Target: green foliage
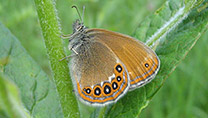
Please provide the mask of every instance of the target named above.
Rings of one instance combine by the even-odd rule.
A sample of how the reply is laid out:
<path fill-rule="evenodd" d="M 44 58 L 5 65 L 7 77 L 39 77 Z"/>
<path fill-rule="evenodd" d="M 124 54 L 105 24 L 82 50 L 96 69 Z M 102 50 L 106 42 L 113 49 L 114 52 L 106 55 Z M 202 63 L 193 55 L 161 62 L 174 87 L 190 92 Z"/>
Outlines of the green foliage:
<path fill-rule="evenodd" d="M 32 116 L 42 117 L 46 118 L 55 117 L 62 117 L 62 113 L 61 111 L 59 99 L 56 90 L 54 83 L 51 81 L 39 66 L 28 54 L 17 39 L 10 33 L 10 31 L 1 24 L 0 25 L 0 58 L 1 59 L 9 58 L 7 63 L 3 64 L 4 65 L 1 64 L 0 68 L 4 75 L 5 75 L 16 84 L 20 91 L 20 95 L 25 108 Z"/>
<path fill-rule="evenodd" d="M 22 105 L 17 88 L 14 84 L 5 79 L 4 78 L 0 72 L 0 117 L 9 118 L 30 118 L 30 117 Z"/>
<path fill-rule="evenodd" d="M 102 27 L 108 29 L 115 30 L 123 33 L 130 34 L 132 30 L 132 28 L 138 24 L 138 19 L 142 21 L 135 31 L 134 35 L 136 38 L 145 42 L 153 48 L 159 56 L 161 63 L 161 68 L 159 73 L 153 81 L 147 85 L 139 89 L 130 92 L 115 104 L 102 108 L 93 108 L 80 104 L 79 105 L 79 109 L 82 117 L 137 117 L 140 113 L 150 102 L 152 98 L 162 86 L 165 80 L 182 60 L 194 45 L 201 35 L 207 30 L 208 16 L 207 1 L 202 1 L 188 0 L 184 1 L 180 0 L 169 0 L 159 9 L 153 14 L 142 20 L 142 18 L 152 11 L 145 9 L 144 5 L 138 8 L 138 4 L 145 4 L 145 1 L 128 2 L 116 0 L 111 2 L 102 1 L 98 2 L 91 1 L 73 2 L 81 6 L 86 4 L 85 20 L 84 18 L 85 24 L 91 27 Z M 38 15 L 47 52 L 51 66 L 52 75 L 55 81 L 52 81 L 34 61 L 27 53 L 14 36 L 0 23 L 0 59 L 9 57 L 8 59 L 8 63 L 4 64 L 0 68 L 5 75 L 16 84 L 20 91 L 21 99 L 25 108 L 32 117 L 79 117 L 77 102 L 72 91 L 72 85 L 69 76 L 67 61 L 59 62 L 58 60 L 65 56 L 62 43 L 59 37 L 61 33 L 56 11 L 54 7 L 55 4 L 49 0 L 44 1 L 40 0 L 35 0 L 35 4 Z M 75 20 L 76 12 L 74 11 L 66 11 L 67 7 L 72 5 L 65 5 L 66 1 L 61 2 L 57 1 L 58 13 L 60 12 L 60 19 L 64 22 L 63 31 L 68 30 L 73 20 Z M 14 21 L 10 20 L 7 24 L 8 28 L 13 26 L 9 24 L 15 24 L 15 22 L 20 22 L 20 20 Z M 1 112 L 1 106 L 0 108 L 0 115 L 4 115 L 8 111 Z M 127 16 L 127 18 L 123 18 L 123 14 Z M 38 54 L 42 52 L 35 50 Z M 23 12 L 22 16 L 28 13 Z M 124 6 L 121 10 L 119 6 Z M 137 15 L 139 10 L 141 14 Z M 114 15 L 112 11 L 116 11 Z M 1 4 L 0 6 L 0 13 L 1 11 Z M 199 113 L 202 112 L 198 109 Z M 32 10 L 27 12 L 32 12 Z"/>
<path fill-rule="evenodd" d="M 208 116 L 207 112 L 208 110 L 208 100 L 207 102 L 208 94 L 208 88 L 207 83 L 208 73 L 207 75 L 208 61 L 204 58 L 208 57 L 208 53 L 204 53 L 208 51 L 207 45 L 208 41 L 207 39 L 208 35 L 208 32 L 206 32 L 205 35 L 201 36 L 199 40 L 198 40 L 196 44 L 190 52 L 182 62 L 168 78 L 161 89 L 157 94 L 151 101 L 147 108 L 141 112 L 140 117 L 143 118 L 174 118 L 172 117 L 181 118 L 188 118 L 192 117 L 207 118 Z"/>

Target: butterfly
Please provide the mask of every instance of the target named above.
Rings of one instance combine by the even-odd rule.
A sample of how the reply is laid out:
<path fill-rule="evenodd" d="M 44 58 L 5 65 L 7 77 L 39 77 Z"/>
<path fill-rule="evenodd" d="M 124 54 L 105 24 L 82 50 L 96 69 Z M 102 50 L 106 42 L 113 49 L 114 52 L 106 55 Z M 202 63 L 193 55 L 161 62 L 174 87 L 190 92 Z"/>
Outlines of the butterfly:
<path fill-rule="evenodd" d="M 102 106 L 113 103 L 117 101 L 129 91 L 142 86 L 148 83 L 155 77 L 159 70 L 160 66 L 160 61 L 158 57 L 154 51 L 142 42 L 132 37 L 123 34 L 110 31 L 103 29 L 99 29 L 95 28 L 91 29 L 84 26 L 83 22 L 79 20 L 76 20 L 73 25 L 73 32 L 70 36 L 62 37 L 65 38 L 69 38 L 69 43 L 68 48 L 72 51 L 71 55 L 66 57 L 66 58 L 70 57 L 70 74 L 73 82 L 75 93 L 79 99 L 81 101 L 92 106 Z M 75 7 L 77 10 L 77 6 L 72 6 Z"/>

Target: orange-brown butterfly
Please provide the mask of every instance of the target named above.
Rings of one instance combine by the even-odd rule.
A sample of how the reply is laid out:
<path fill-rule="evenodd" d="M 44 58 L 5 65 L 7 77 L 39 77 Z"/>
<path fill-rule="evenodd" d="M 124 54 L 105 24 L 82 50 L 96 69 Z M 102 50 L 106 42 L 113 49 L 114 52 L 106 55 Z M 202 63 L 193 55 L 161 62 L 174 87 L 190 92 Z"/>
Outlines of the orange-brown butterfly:
<path fill-rule="evenodd" d="M 155 52 L 143 43 L 129 36 L 114 32 L 102 29 L 90 29 L 84 26 L 83 22 L 80 16 L 81 22 L 78 19 L 73 25 L 73 34 L 62 38 L 69 38 L 69 44 L 68 46 L 69 50 L 72 50 L 72 55 L 64 58 L 71 57 L 70 66 L 70 73 L 74 86 L 75 92 L 79 99 L 85 103 L 94 106 L 101 106 L 116 102 L 130 90 L 141 87 L 151 81 L 156 75 L 159 69 L 160 65 L 160 61 Z M 77 7 L 72 6 L 76 8 L 80 17 Z"/>

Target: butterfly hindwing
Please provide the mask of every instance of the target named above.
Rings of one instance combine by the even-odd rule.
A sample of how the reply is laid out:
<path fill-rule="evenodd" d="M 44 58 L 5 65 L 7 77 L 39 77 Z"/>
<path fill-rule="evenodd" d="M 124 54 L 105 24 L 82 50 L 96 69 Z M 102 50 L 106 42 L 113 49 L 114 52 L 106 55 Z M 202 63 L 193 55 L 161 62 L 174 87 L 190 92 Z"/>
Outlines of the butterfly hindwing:
<path fill-rule="evenodd" d="M 89 42 L 85 42 L 80 46 L 79 46 L 76 50 L 78 54 L 72 58 L 70 68 L 71 66 L 71 74 L 73 82 L 75 86 L 75 90 L 79 99 L 84 102 L 95 106 L 100 106 L 108 104 L 116 101 L 122 96 L 126 93 L 130 85 L 130 81 L 129 76 L 127 69 L 123 63 L 117 57 L 106 45 L 98 41 L 96 41 L 91 37 L 90 41 Z"/>

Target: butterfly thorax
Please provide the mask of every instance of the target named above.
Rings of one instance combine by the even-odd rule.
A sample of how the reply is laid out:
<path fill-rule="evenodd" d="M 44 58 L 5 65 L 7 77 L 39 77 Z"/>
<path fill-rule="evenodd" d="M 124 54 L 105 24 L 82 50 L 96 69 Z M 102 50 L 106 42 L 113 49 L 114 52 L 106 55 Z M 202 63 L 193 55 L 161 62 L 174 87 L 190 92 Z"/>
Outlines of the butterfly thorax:
<path fill-rule="evenodd" d="M 78 20 L 76 20 L 73 25 L 73 32 L 70 37 L 69 41 L 69 45 L 68 47 L 69 49 L 76 48 L 80 46 L 85 42 L 88 42 L 90 38 L 88 36 L 86 32 L 86 31 L 88 28 L 84 26 L 85 25 Z"/>

